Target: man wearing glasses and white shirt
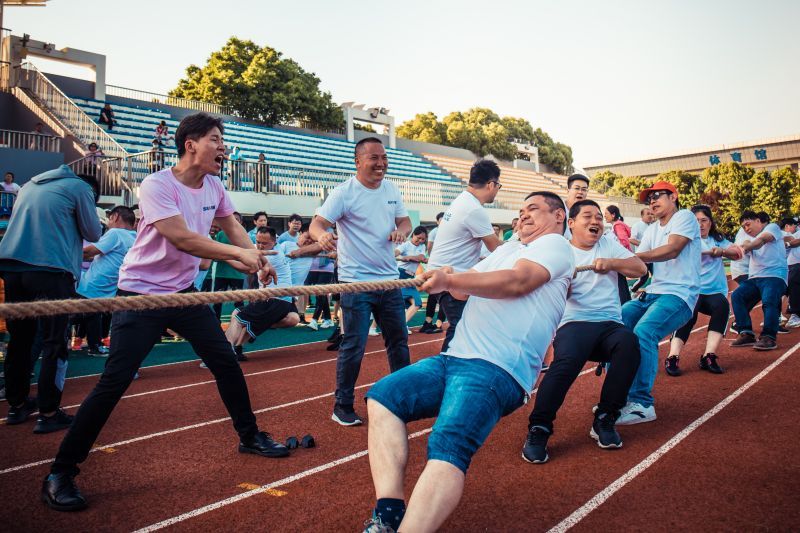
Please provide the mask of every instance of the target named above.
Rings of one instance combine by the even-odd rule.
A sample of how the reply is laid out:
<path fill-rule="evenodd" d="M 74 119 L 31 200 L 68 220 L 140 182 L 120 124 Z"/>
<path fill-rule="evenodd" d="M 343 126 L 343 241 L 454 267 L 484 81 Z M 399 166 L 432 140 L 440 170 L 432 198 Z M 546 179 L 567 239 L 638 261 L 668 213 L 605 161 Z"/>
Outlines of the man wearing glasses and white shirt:
<path fill-rule="evenodd" d="M 494 161 L 483 159 L 475 162 L 471 168 L 468 186 L 450 205 L 441 220 L 428 263 L 430 270 L 451 266 L 455 272 L 466 272 L 479 262 L 481 245 L 485 244 L 488 251 L 492 252 L 502 243 L 495 233 L 487 212 L 482 205 L 486 203 L 492 203 L 502 186 L 499 182 L 500 168 Z M 449 292 L 442 292 L 439 296 L 439 304 L 444 311 L 449 324 L 441 352 L 447 351 L 467 301 L 454 298 Z"/>

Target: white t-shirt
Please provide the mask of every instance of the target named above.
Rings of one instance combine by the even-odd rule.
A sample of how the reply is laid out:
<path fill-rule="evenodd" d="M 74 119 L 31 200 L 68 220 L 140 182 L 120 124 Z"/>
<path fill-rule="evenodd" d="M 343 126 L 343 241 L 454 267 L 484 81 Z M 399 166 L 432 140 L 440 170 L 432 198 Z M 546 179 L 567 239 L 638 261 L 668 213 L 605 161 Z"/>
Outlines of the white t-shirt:
<path fill-rule="evenodd" d="M 734 279 L 742 275 L 749 275 L 750 254 L 745 254 L 741 260 L 731 261 L 730 266 L 731 278 Z M 734 244 L 741 245 L 744 241 L 753 239 L 741 228 L 739 228 L 735 237 Z"/>
<path fill-rule="evenodd" d="M 280 288 L 293 286 L 292 276 L 288 258 L 284 254 L 283 250 L 279 245 L 274 248 L 278 255 L 267 255 L 266 258 L 275 270 L 278 278 L 277 284 L 275 284 L 271 281 L 266 285 L 262 286 L 271 287 L 276 287 Z M 278 297 L 279 299 L 291 302 L 293 298 L 290 296 Z M 262 284 L 259 280 L 259 285 L 263 285 Z"/>
<path fill-rule="evenodd" d="M 677 257 L 668 261 L 653 263 L 653 275 L 651 284 L 646 289 L 649 294 L 671 294 L 679 297 L 686 303 L 690 310 L 694 309 L 700 291 L 700 272 L 701 252 L 699 224 L 694 214 L 689 210 L 681 209 L 672 216 L 667 224 L 662 226 L 659 220 L 647 227 L 637 252 L 646 252 L 667 244 L 670 235 L 679 235 L 689 239 L 689 243 L 685 246 Z"/>
<path fill-rule="evenodd" d="M 793 248 L 787 248 L 787 264 L 792 265 L 800 263 L 800 247 Z M 800 238 L 800 229 L 791 236 L 795 239 Z"/>
<path fill-rule="evenodd" d="M 642 220 L 638 220 L 632 227 L 631 230 L 631 234 L 630 238 L 639 241 L 641 241 L 644 233 L 649 226 L 650 225 L 646 223 Z M 635 249 L 635 245 L 631 244 L 632 248 Z"/>
<path fill-rule="evenodd" d="M 565 228 L 563 234 L 566 240 L 569 241 L 571 240 L 572 236 L 571 230 L 569 229 L 568 224 L 565 224 Z M 570 210 L 565 201 L 562 200 L 564 204 L 565 214 L 565 221 L 568 220 L 569 216 L 569 212 Z"/>
<path fill-rule="evenodd" d="M 722 257 L 713 257 L 710 255 L 701 255 L 701 269 L 700 273 L 701 283 L 700 294 L 704 295 L 721 294 L 727 297 L 728 289 L 725 268 L 723 262 Z M 712 248 L 717 247 L 724 249 L 732 245 L 729 240 L 724 239 L 718 243 L 710 236 L 704 239 L 701 238 L 701 251 L 711 250 Z"/>
<path fill-rule="evenodd" d="M 552 339 L 565 307 L 566 295 L 574 269 L 574 259 L 568 242 L 560 235 L 547 234 L 526 245 L 516 241 L 509 242 L 498 248 L 487 258 L 474 266 L 475 271 L 482 272 L 510 269 L 521 259 L 534 262 L 549 270 L 551 280 L 525 296 L 505 299 L 492 299 L 470 296 L 464 310 L 454 337 L 445 354 L 466 359 L 476 358 L 488 361 L 507 371 L 527 393 L 532 390 L 540 369 L 544 355 Z"/>
<path fill-rule="evenodd" d="M 449 265 L 457 272 L 467 271 L 478 263 L 482 238 L 493 234 L 494 231 L 488 214 L 476 197 L 468 191 L 463 191 L 451 204 L 446 211 L 438 228 L 442 235 L 436 235 L 436 240 L 432 249 L 429 261 L 429 268 L 434 269 Z"/>
<path fill-rule="evenodd" d="M 435 240 L 436 236 L 438 232 L 438 224 L 437 226 L 430 230 L 428 237 L 428 242 L 433 243 Z"/>
<path fill-rule="evenodd" d="M 767 243 L 757 250 L 752 251 L 747 255 L 750 255 L 749 278 L 762 278 L 773 277 L 782 279 L 786 282 L 788 275 L 788 266 L 783 238 L 783 232 L 776 223 L 769 223 L 756 238 L 760 237 L 768 233 L 773 235 L 775 240 Z"/>
<path fill-rule="evenodd" d="M 390 233 L 396 229 L 395 219 L 409 216 L 403 204 L 402 195 L 396 186 L 387 179 L 383 179 L 378 189 L 370 189 L 361 184 L 356 177 L 349 179 L 332 191 L 326 201 L 319 209 L 317 214 L 332 223 L 336 223 L 338 231 L 338 276 L 340 281 L 348 282 L 389 280 L 399 278 L 394 253 L 394 245 L 389 239 Z"/>
<path fill-rule="evenodd" d="M 426 245 L 424 242 L 418 245 L 414 245 L 410 240 L 399 245 L 395 250 L 399 251 L 400 256 L 412 256 L 425 255 L 426 249 Z M 416 261 L 398 261 L 398 268 L 404 270 L 410 275 L 415 276 L 420 262 Z"/>
<path fill-rule="evenodd" d="M 618 286 L 618 273 L 614 271 L 603 274 L 588 271 L 579 273 L 572 280 L 570 294 L 559 327 L 569 322 L 599 322 L 610 321 L 622 323 L 621 309 Z M 603 235 L 591 250 L 583 250 L 571 245 L 576 266 L 591 265 L 597 258 L 616 259 L 625 259 L 635 255 L 615 240 L 612 236 Z"/>

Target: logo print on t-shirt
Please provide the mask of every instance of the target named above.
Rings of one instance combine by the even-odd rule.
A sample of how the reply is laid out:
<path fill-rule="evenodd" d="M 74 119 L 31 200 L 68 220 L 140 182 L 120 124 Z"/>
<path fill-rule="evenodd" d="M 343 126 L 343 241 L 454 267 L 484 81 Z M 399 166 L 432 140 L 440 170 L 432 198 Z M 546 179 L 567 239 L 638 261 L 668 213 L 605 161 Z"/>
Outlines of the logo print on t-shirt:
<path fill-rule="evenodd" d="M 217 206 L 213 205 L 211 206 L 205 206 L 202 208 L 203 212 L 211 210 L 216 210 L 217 208 Z"/>

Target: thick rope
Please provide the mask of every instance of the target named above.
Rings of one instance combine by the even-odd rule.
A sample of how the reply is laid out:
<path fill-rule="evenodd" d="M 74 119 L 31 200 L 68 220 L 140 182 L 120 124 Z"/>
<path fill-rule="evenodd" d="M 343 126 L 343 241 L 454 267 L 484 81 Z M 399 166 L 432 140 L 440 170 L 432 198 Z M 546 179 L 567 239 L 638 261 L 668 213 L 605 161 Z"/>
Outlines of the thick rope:
<path fill-rule="evenodd" d="M 349 293 L 417 287 L 424 282 L 418 278 L 411 279 L 304 286 L 298 286 L 212 292 L 198 292 L 87 299 L 44 300 L 40 301 L 0 304 L 0 317 L 7 319 L 24 319 L 69 314 L 106 313 L 118 311 L 139 311 L 223 303 L 231 301 L 245 301 L 252 302 L 287 296 L 304 296 Z M 575 273 L 592 270 L 592 265 L 586 265 L 576 268 Z"/>

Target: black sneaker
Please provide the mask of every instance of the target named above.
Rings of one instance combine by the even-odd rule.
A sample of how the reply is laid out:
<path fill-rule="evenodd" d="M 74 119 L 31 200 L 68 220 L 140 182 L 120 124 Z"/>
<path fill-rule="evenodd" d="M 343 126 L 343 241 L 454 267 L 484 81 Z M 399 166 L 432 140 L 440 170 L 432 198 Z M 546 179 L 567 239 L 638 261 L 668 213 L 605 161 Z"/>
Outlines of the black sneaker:
<path fill-rule="evenodd" d="M 781 325 L 779 325 L 777 329 L 777 333 L 780 334 L 787 334 L 791 331 L 785 327 Z"/>
<path fill-rule="evenodd" d="M 340 335 L 326 347 L 327 352 L 328 351 L 338 351 L 341 345 L 341 344 L 343 337 L 344 336 Z"/>
<path fill-rule="evenodd" d="M 341 330 L 337 327 L 335 328 L 334 328 L 332 333 L 327 340 L 330 343 L 336 342 L 339 337 L 342 336 Z"/>
<path fill-rule="evenodd" d="M 419 330 L 419 333 L 427 333 L 434 329 L 434 326 L 432 322 L 429 322 L 425 321 Z"/>
<path fill-rule="evenodd" d="M 74 477 L 63 473 L 53 474 L 52 473 L 44 478 L 41 494 L 42 501 L 51 508 L 55 510 L 64 512 L 81 510 L 87 508 L 87 503 L 75 484 Z"/>
<path fill-rule="evenodd" d="M 678 365 L 679 361 L 679 356 L 675 355 L 670 355 L 665 361 L 665 370 L 667 374 L 671 376 L 676 377 L 680 376 L 682 373 Z"/>
<path fill-rule="evenodd" d="M 248 361 L 248 357 L 243 353 L 243 346 L 239 345 L 241 346 L 236 346 L 235 345 L 234 350 L 236 354 L 236 360 L 240 362 Z"/>
<path fill-rule="evenodd" d="M 426 333 L 431 334 L 436 334 L 441 333 L 443 332 L 443 328 L 440 326 L 434 326 L 434 327 Z"/>
<path fill-rule="evenodd" d="M 7 425 L 16 425 L 25 422 L 30 415 L 37 411 L 37 401 L 31 398 L 26 398 L 22 406 L 14 407 L 10 407 L 8 411 L 6 422 Z"/>
<path fill-rule="evenodd" d="M 239 453 L 247 453 L 259 455 L 272 458 L 285 457 L 290 455 L 289 449 L 284 445 L 273 440 L 272 436 L 268 433 L 261 431 L 250 439 L 240 441 L 238 448 Z"/>
<path fill-rule="evenodd" d="M 356 414 L 352 406 L 347 406 L 335 405 L 331 419 L 341 425 L 346 426 L 355 426 L 362 425 L 363 423 L 362 419 Z"/>
<path fill-rule="evenodd" d="M 754 345 L 753 347 L 755 350 L 762 351 L 772 350 L 777 348 L 776 340 L 766 336 L 762 336 Z"/>
<path fill-rule="evenodd" d="M 39 415 L 36 424 L 32 433 L 39 434 L 45 434 L 66 429 L 71 425 L 74 417 L 65 413 L 60 407 L 53 415 L 49 416 Z"/>
<path fill-rule="evenodd" d="M 550 432 L 546 429 L 540 426 L 535 426 L 529 430 L 522 452 L 522 456 L 525 461 L 534 464 L 541 464 L 547 462 L 549 459 L 547 448 L 547 442 L 550 436 Z"/>
<path fill-rule="evenodd" d="M 615 428 L 615 424 L 616 418 L 607 412 L 597 412 L 590 432 L 590 437 L 596 440 L 599 447 L 606 449 L 617 449 L 622 447 L 623 443 L 621 438 Z"/>
<path fill-rule="evenodd" d="M 706 370 L 712 373 L 716 374 L 720 374 L 724 373 L 724 369 L 718 365 L 717 360 L 717 355 L 713 353 L 708 353 L 700 357 L 700 363 L 699 365 L 701 370 Z"/>
<path fill-rule="evenodd" d="M 738 337 L 731 343 L 731 347 L 745 347 L 752 346 L 756 344 L 756 339 L 754 335 L 750 333 L 739 333 Z"/>

